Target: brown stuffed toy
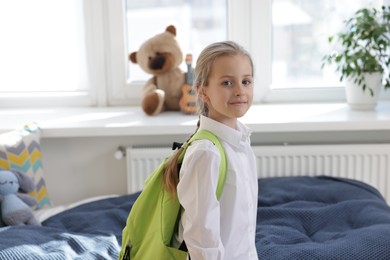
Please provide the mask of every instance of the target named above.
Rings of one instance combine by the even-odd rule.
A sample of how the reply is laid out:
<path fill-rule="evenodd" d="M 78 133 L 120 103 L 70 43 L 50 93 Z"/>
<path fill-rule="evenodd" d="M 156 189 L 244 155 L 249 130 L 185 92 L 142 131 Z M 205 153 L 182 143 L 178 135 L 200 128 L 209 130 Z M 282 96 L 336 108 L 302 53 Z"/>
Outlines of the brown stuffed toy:
<path fill-rule="evenodd" d="M 183 54 L 179 45 L 176 39 L 176 29 L 172 24 L 166 28 L 165 32 L 158 34 L 144 42 L 136 52 L 132 52 L 129 56 L 129 60 L 134 63 L 139 65 L 146 73 L 153 75 L 153 77 L 147 81 L 144 87 L 143 97 L 141 103 L 143 111 L 148 115 L 157 115 L 163 111 L 167 110 L 176 111 L 181 111 L 187 114 L 186 110 L 181 109 L 180 100 L 182 97 L 182 89 L 186 82 L 186 75 L 179 67 L 183 60 Z"/>

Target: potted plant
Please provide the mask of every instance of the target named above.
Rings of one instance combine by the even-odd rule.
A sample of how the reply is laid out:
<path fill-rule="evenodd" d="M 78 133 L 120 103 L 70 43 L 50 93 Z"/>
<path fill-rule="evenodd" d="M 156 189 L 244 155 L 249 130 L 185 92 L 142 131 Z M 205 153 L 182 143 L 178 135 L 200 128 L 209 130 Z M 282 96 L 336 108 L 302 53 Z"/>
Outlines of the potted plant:
<path fill-rule="evenodd" d="M 352 108 L 358 108 L 367 109 L 375 107 L 377 98 L 382 85 L 386 89 L 390 88 L 390 74 L 389 70 L 390 64 L 390 6 L 383 6 L 379 9 L 373 8 L 364 8 L 357 10 L 351 18 L 345 21 L 345 27 L 343 31 L 328 38 L 330 44 L 335 41 L 341 45 L 340 50 L 324 56 L 323 59 L 322 68 L 327 64 L 337 64 L 336 70 L 340 75 L 340 81 L 346 80 L 347 84 L 346 88 L 347 100 L 352 97 L 363 98 L 365 96 L 372 99 L 367 107 L 354 107 L 354 101 L 350 104 Z M 349 90 L 355 90 L 358 89 L 358 93 L 350 95 Z M 375 90 L 375 83 L 380 88 Z M 370 93 L 369 97 L 366 92 Z"/>

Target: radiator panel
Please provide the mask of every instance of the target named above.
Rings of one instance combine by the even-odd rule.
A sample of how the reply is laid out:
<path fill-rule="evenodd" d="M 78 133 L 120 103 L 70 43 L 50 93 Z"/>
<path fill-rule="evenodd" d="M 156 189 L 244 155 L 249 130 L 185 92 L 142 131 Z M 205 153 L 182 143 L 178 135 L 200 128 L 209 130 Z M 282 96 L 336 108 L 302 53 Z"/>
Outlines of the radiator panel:
<path fill-rule="evenodd" d="M 127 179 L 128 183 L 127 185 L 129 194 L 142 190 L 145 181 L 149 175 L 154 169 L 158 167 L 163 160 L 172 153 L 172 149 L 168 148 L 134 148 L 130 147 L 126 149 L 127 171 Z"/>
<path fill-rule="evenodd" d="M 348 178 L 362 181 L 376 187 L 382 194 L 389 203 L 390 199 L 390 169 L 390 145 L 386 144 L 372 144 L 354 145 L 309 145 L 275 146 L 252 146 L 257 159 L 257 174 L 259 178 L 285 176 L 314 176 L 323 175 Z M 128 192 L 131 193 L 141 190 L 145 181 L 148 176 L 163 160 L 167 156 L 173 151 L 169 148 L 156 148 L 128 147 L 126 150 L 128 185 Z"/>
<path fill-rule="evenodd" d="M 257 158 L 258 174 L 258 178 L 281 176 L 314 176 L 323 175 L 348 178 L 362 181 L 376 187 L 389 202 L 390 200 L 390 179 L 387 174 L 390 174 L 390 145 L 375 144 L 371 145 L 351 145 L 291 146 L 257 146 L 253 148 Z"/>

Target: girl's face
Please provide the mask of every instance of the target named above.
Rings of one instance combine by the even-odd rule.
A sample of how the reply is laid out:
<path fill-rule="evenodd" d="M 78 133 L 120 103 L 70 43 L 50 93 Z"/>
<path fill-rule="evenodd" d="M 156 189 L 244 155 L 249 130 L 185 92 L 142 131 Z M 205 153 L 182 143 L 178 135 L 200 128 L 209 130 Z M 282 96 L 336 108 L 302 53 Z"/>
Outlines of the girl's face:
<path fill-rule="evenodd" d="M 251 62 L 250 64 L 249 58 L 243 55 L 238 54 L 236 55 L 231 55 L 221 56 L 215 59 L 211 69 L 210 75 L 208 79 L 208 85 L 200 88 L 200 97 L 203 102 L 207 103 L 209 110 L 208 117 L 234 128 L 236 127 L 237 118 L 244 116 L 248 110 L 252 103 L 253 97 L 253 80 Z"/>

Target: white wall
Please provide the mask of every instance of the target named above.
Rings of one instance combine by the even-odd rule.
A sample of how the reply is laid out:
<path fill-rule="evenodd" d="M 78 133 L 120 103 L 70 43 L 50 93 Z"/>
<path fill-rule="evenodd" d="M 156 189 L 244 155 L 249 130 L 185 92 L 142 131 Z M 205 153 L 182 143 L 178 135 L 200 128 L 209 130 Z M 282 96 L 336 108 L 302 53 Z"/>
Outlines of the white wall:
<path fill-rule="evenodd" d="M 126 162 L 124 159 L 120 160 L 116 160 L 113 155 L 116 150 L 119 146 L 134 145 L 165 145 L 170 147 L 173 141 L 182 141 L 186 139 L 187 135 L 172 136 L 161 136 L 136 137 L 128 136 L 84 137 L 58 138 L 42 138 L 41 143 L 43 160 L 45 171 L 45 177 L 49 195 L 56 205 L 71 203 L 82 199 L 100 195 L 119 194 L 125 194 L 127 189 L 126 184 Z M 267 144 L 267 145 L 288 143 L 293 144 L 324 143 L 375 143 L 386 142 L 390 143 L 390 136 L 387 131 L 352 131 L 316 132 L 274 133 L 253 133 L 252 138 L 252 144 Z"/>
<path fill-rule="evenodd" d="M 125 159 L 119 160 L 115 159 L 113 155 L 119 146 L 126 145 L 165 144 L 170 147 L 173 141 L 185 139 L 171 136 L 160 137 L 149 137 L 145 138 L 139 137 L 114 136 L 110 137 L 88 137 L 66 138 L 41 138 L 41 144 L 43 165 L 45 170 L 45 178 L 49 195 L 56 205 L 65 204 L 98 195 L 121 194 L 125 194 L 127 190 L 126 181 L 126 164 Z"/>

